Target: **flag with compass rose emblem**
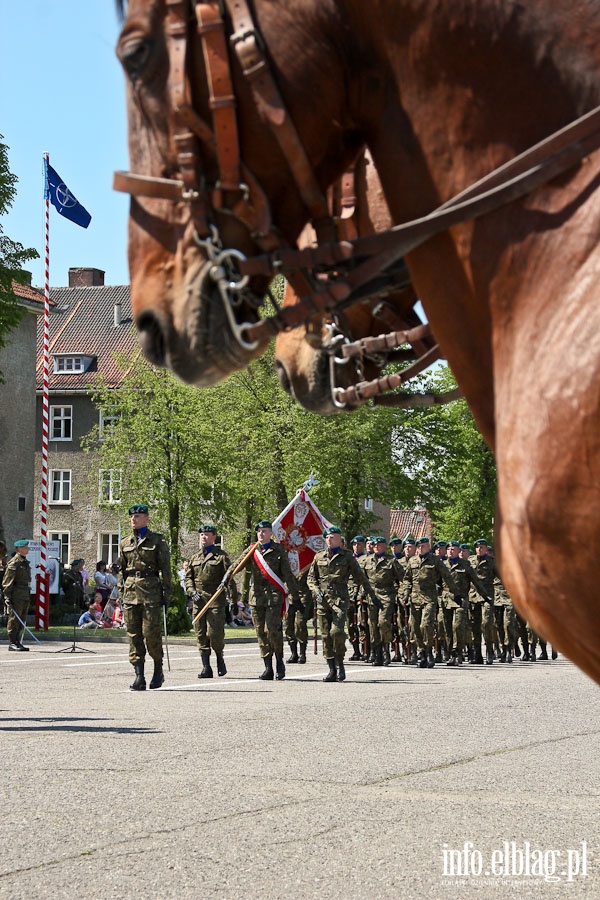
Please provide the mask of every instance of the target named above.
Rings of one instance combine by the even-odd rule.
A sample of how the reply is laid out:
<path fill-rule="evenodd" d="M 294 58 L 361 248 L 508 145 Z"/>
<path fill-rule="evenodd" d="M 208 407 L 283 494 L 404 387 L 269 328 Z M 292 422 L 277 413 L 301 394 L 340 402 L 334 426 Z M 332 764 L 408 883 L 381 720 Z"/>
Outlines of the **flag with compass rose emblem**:
<path fill-rule="evenodd" d="M 287 552 L 292 572 L 296 575 L 311 563 L 316 552 L 325 548 L 326 544 L 322 534 L 323 530 L 331 524 L 321 513 L 304 489 L 300 489 L 290 503 L 273 522 L 274 539 L 283 545 Z"/>

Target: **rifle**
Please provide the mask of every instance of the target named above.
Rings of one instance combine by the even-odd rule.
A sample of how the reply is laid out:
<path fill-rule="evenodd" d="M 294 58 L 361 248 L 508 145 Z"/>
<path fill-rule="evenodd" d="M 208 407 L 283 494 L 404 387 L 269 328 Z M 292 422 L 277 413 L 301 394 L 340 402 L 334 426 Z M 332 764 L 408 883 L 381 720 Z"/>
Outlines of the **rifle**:
<path fill-rule="evenodd" d="M 193 619 L 192 626 L 203 616 L 214 600 L 218 598 L 227 585 L 231 578 L 244 567 L 260 543 L 257 541 L 251 545 L 249 549 L 243 553 L 242 557 L 238 563 L 231 566 L 225 574 L 217 589 L 204 606 Z"/>

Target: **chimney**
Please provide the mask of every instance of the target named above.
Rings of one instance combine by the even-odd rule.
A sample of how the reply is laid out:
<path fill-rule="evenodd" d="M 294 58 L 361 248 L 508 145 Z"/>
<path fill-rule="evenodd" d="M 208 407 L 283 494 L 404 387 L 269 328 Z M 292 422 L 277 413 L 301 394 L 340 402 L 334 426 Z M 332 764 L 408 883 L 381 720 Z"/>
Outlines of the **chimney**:
<path fill-rule="evenodd" d="M 122 321 L 122 305 L 120 300 L 116 300 L 114 304 L 114 326 L 117 327 L 121 325 Z"/>
<path fill-rule="evenodd" d="M 69 287 L 87 287 L 104 286 L 104 280 L 105 272 L 95 268 L 90 268 L 82 267 L 80 268 L 69 268 L 68 272 L 69 278 Z"/>

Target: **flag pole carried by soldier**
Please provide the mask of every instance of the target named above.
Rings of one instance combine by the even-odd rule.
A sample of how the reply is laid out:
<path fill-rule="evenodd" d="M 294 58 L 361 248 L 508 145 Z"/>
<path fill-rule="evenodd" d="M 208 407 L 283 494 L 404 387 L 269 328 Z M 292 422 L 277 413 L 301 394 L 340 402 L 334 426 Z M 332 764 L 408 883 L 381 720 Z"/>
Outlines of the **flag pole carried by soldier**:
<path fill-rule="evenodd" d="M 29 550 L 29 540 L 23 539 L 16 541 L 14 545 L 15 553 L 8 563 L 3 577 L 2 584 L 5 605 L 8 610 L 8 619 L 7 628 L 9 641 L 8 646 L 9 651 L 29 652 L 29 647 L 24 646 L 21 639 L 24 629 L 30 602 L 31 567 L 27 557 Z"/>
<path fill-rule="evenodd" d="M 168 604 L 172 591 L 169 547 L 163 535 L 148 528 L 149 512 L 147 504 L 134 504 L 128 508 L 133 533 L 120 542 L 118 591 L 122 606 L 130 646 L 129 659 L 135 670 L 135 681 L 129 686 L 132 691 L 142 691 L 146 689 L 144 670 L 146 650 L 153 660 L 154 670 L 149 689 L 159 689 L 164 682 L 161 620 L 162 606 Z"/>

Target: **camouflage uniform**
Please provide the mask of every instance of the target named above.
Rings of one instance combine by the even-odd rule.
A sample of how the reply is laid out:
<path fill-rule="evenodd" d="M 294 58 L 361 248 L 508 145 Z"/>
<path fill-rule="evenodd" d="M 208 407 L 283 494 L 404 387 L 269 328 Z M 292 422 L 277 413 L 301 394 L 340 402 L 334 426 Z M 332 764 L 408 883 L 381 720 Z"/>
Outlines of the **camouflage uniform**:
<path fill-rule="evenodd" d="M 17 618 L 17 614 L 22 621 L 26 622 L 30 601 L 31 566 L 27 558 L 19 553 L 15 553 L 8 563 L 2 582 L 2 586 L 5 600 L 10 603 L 7 627 L 9 643 L 9 648 L 18 648 L 22 647 L 20 639 L 23 627 Z"/>
<path fill-rule="evenodd" d="M 445 587 L 442 593 L 441 601 L 448 640 L 448 647 L 452 657 L 451 664 L 462 662 L 462 653 L 467 641 L 467 619 L 469 590 L 472 588 L 485 597 L 485 589 L 468 562 L 460 557 L 447 558 L 446 563 L 452 575 L 458 592 L 454 595 Z"/>
<path fill-rule="evenodd" d="M 433 663 L 432 649 L 434 637 L 434 629 L 439 590 L 443 580 L 454 595 L 458 594 L 453 578 L 448 569 L 440 559 L 429 551 L 424 557 L 418 554 L 409 559 L 406 567 L 404 581 L 404 600 L 410 602 L 410 616 L 422 667 L 427 664 L 431 667 Z"/>
<path fill-rule="evenodd" d="M 307 621 L 312 616 L 313 606 L 312 595 L 307 585 L 308 569 L 296 578 L 301 599 L 304 606 L 304 612 L 293 604 L 289 604 L 285 617 L 285 637 L 290 646 L 291 653 L 288 663 L 306 663 L 306 649 L 308 642 L 308 632 Z M 300 654 L 298 654 L 298 643 L 300 647 Z"/>
<path fill-rule="evenodd" d="M 494 581 L 494 613 L 498 636 L 498 641 L 501 648 L 500 662 L 512 662 L 513 653 L 517 634 L 516 629 L 516 615 L 512 601 L 501 580 L 498 576 Z"/>
<path fill-rule="evenodd" d="M 405 572 L 403 567 L 397 559 L 392 555 L 386 553 L 382 555 L 374 554 L 368 558 L 364 566 L 364 571 L 375 594 L 382 603 L 382 608 L 377 612 L 373 603 L 369 602 L 369 609 L 371 644 L 376 657 L 375 663 L 388 665 L 390 661 L 389 645 L 394 639 L 392 623 L 397 601 L 398 594 L 403 583 Z"/>
<path fill-rule="evenodd" d="M 473 587 L 469 594 L 471 617 L 471 625 L 473 634 L 475 662 L 479 663 L 483 661 L 481 654 L 481 644 L 482 634 L 485 643 L 488 664 L 493 661 L 494 626 L 494 579 L 500 577 L 496 567 L 494 557 L 489 554 L 482 556 L 474 555 L 470 557 L 469 562 L 482 584 L 487 598 L 485 601 Z"/>
<path fill-rule="evenodd" d="M 372 593 L 367 577 L 351 551 L 344 548 L 340 548 L 333 552 L 329 549 L 322 550 L 315 555 L 309 571 L 307 583 L 317 600 L 317 609 L 322 640 L 324 659 L 344 661 L 346 645 L 345 627 L 350 600 L 348 584 L 351 577 L 354 584 L 364 587 L 368 593 Z"/>
<path fill-rule="evenodd" d="M 213 545 L 208 554 L 201 550 L 190 559 L 185 581 L 185 592 L 193 599 L 193 620 L 216 591 L 231 565 L 229 555 L 219 546 Z M 224 589 L 199 620 L 194 623 L 194 628 L 200 653 L 210 653 L 211 648 L 219 658 L 223 653 L 225 641 L 225 616 L 227 600 L 227 593 Z M 239 598 L 236 582 L 230 579 L 228 589 L 234 602 Z"/>
<path fill-rule="evenodd" d="M 122 540 L 120 545 L 118 589 L 123 608 L 124 618 L 130 645 L 129 660 L 133 666 L 144 663 L 146 650 L 153 660 L 162 662 L 163 657 L 162 634 L 162 619 L 163 589 L 168 600 L 172 590 L 169 548 L 163 535 L 148 529 L 140 539 L 135 533 Z"/>
<path fill-rule="evenodd" d="M 262 573 L 253 555 L 247 567 L 251 573 L 252 579 L 249 598 L 253 621 L 256 629 L 260 653 L 263 659 L 270 658 L 274 652 L 277 659 L 281 659 L 283 654 L 282 610 L 284 598 L 281 591 Z M 269 568 L 285 583 L 294 603 L 300 601 L 300 593 L 298 583 L 291 570 L 286 550 L 281 544 L 272 540 L 267 548 L 259 547 L 261 553 Z"/>
<path fill-rule="evenodd" d="M 366 599 L 359 583 L 355 581 L 351 573 L 348 580 L 349 602 L 347 616 L 348 632 L 349 638 L 354 650 L 352 660 L 368 659 L 370 650 L 369 621 L 369 613 Z M 364 551 L 359 554 L 353 554 L 359 566 L 364 570 L 367 560 L 371 558 Z M 365 637 L 365 642 L 367 646 L 366 653 L 361 653 L 361 632 Z"/>

